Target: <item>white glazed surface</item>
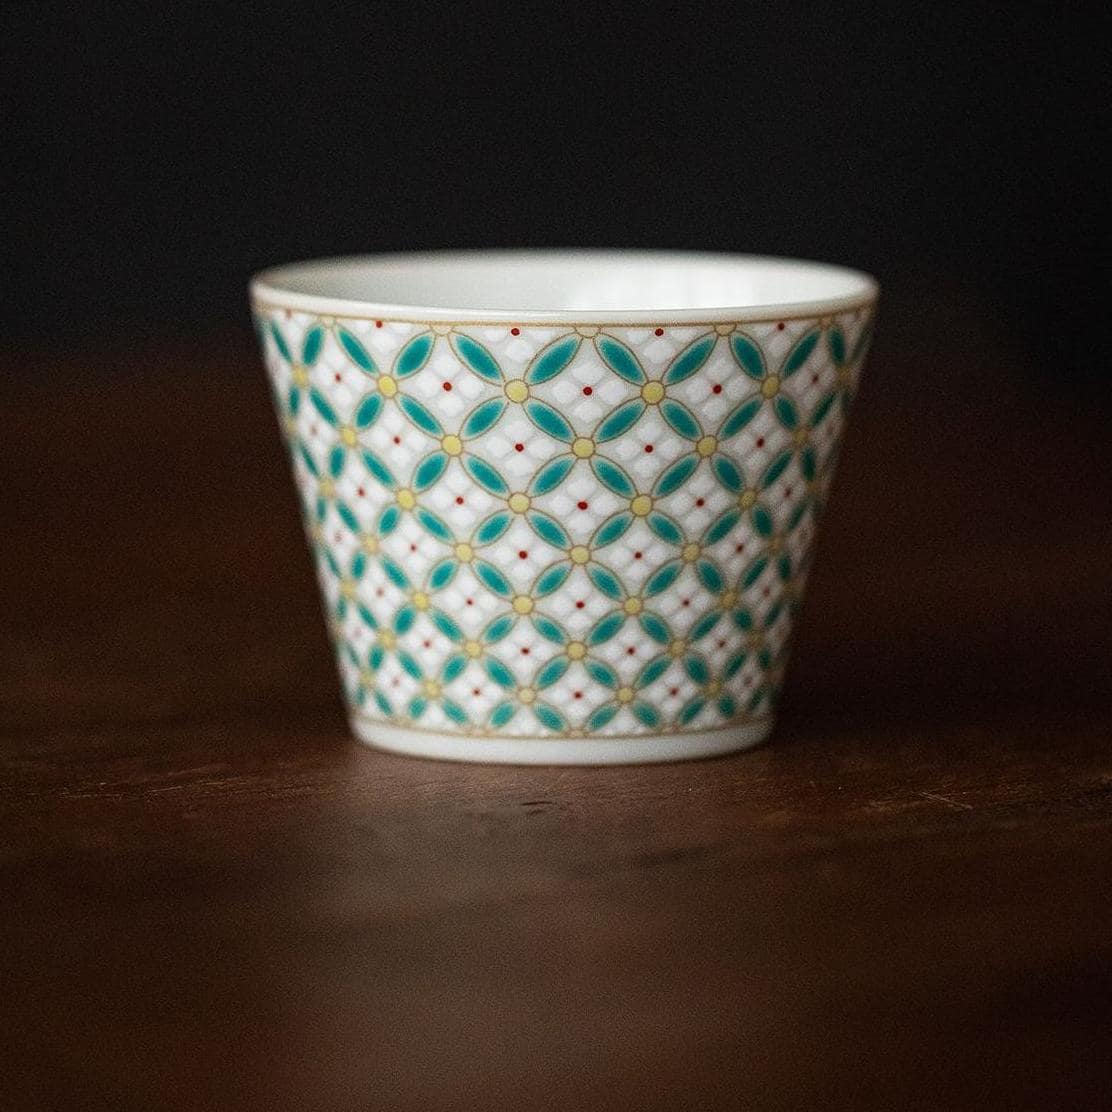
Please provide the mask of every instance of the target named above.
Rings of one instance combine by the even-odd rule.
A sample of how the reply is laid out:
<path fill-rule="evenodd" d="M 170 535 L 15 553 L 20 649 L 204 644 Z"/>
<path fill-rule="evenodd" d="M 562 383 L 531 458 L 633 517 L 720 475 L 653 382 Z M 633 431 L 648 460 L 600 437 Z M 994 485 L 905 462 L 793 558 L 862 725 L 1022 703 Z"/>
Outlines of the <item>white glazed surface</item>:
<path fill-rule="evenodd" d="M 390 750 L 455 759 L 524 763 L 618 763 L 706 756 L 756 744 L 767 734 L 838 445 L 868 339 L 875 284 L 855 272 L 811 264 L 714 256 L 531 252 L 401 257 L 309 264 L 267 272 L 252 286 L 259 330 L 292 460 L 356 735 Z M 746 291 L 753 300 L 788 299 L 771 307 L 708 304 Z M 468 436 L 471 419 L 485 411 L 498 417 Z M 668 297 L 674 308 L 646 308 Z"/>

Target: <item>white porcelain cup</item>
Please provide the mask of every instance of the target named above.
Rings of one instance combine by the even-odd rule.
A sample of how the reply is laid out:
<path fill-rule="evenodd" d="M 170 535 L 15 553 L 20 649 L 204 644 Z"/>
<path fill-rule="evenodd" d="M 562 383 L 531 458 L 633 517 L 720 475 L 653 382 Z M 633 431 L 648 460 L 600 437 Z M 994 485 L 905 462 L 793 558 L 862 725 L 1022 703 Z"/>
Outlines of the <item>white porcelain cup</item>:
<path fill-rule="evenodd" d="M 700 757 L 753 746 L 768 735 L 820 515 L 872 325 L 877 284 L 863 273 L 823 264 L 760 257 L 631 251 L 491 251 L 372 256 L 295 264 L 264 271 L 251 284 L 252 306 L 292 462 L 354 732 L 371 745 L 426 757 L 521 763 L 626 763 Z"/>

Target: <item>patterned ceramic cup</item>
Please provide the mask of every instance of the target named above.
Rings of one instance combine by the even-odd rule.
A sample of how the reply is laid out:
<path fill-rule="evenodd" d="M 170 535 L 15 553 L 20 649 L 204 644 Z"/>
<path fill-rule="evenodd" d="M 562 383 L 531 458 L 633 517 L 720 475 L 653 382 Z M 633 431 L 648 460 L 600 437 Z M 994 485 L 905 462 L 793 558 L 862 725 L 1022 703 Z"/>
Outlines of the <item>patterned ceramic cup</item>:
<path fill-rule="evenodd" d="M 864 274 L 827 265 L 757 257 L 628 252 L 469 252 L 369 257 L 299 264 L 265 271 L 251 283 L 253 309 L 292 463 L 355 734 L 379 747 L 430 757 L 522 763 L 623 763 L 700 757 L 755 745 L 767 735 L 839 441 L 871 331 L 877 284 Z"/>

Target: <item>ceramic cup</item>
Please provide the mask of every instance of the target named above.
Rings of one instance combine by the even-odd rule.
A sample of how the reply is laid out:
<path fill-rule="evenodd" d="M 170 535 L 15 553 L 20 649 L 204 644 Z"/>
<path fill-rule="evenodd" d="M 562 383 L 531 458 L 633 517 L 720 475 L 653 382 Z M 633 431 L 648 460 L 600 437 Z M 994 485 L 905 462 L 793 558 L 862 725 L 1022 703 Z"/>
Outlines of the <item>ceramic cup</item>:
<path fill-rule="evenodd" d="M 250 284 L 253 311 L 292 463 L 354 733 L 374 746 L 427 757 L 517 763 L 600 764 L 700 758 L 756 745 L 768 734 L 820 516 L 871 328 L 877 285 L 862 273 L 823 264 L 748 256 L 604 251 L 489 251 L 375 256 L 303 263 L 267 270 Z"/>

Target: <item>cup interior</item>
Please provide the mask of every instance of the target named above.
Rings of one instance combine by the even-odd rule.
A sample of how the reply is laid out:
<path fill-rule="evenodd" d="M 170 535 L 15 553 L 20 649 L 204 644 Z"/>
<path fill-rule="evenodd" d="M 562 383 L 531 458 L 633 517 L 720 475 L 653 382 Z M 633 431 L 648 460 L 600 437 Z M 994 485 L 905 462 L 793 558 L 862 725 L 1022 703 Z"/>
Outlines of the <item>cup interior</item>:
<path fill-rule="evenodd" d="M 834 312 L 866 303 L 876 296 L 876 283 L 863 273 L 830 264 L 757 256 L 670 252 L 576 250 L 572 251 L 468 251 L 368 256 L 300 263 L 265 271 L 256 278 L 252 288 L 255 299 L 318 312 L 348 312 L 441 319 L 621 318 L 635 323 L 639 316 L 698 319 L 719 316 L 740 320 L 766 316 Z"/>

